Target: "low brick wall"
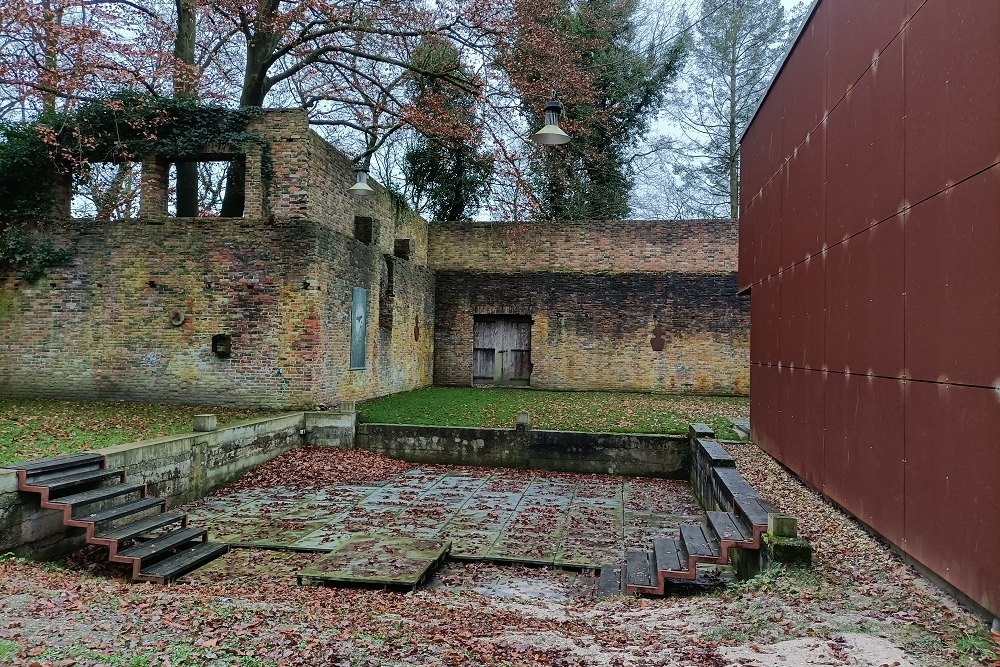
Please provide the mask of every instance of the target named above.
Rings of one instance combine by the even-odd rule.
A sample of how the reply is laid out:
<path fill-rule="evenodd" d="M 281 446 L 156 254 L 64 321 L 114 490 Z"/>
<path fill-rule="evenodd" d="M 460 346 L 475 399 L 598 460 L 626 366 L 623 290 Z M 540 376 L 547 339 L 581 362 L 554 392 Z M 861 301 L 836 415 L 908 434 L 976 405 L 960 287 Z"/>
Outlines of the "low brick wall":
<path fill-rule="evenodd" d="M 305 427 L 305 413 L 293 413 L 285 416 L 247 421 L 218 430 L 165 437 L 95 450 L 106 456 L 108 468 L 125 468 L 130 481 L 147 483 L 150 495 L 166 497 L 168 509 L 199 498 L 236 479 L 241 475 L 302 442 L 301 430 Z M 0 468 L 0 553 L 11 551 L 41 558 L 66 552 L 80 545 L 81 530 L 64 528 L 58 512 L 40 508 L 37 495 L 20 493 L 17 489 L 16 471 Z"/>
<path fill-rule="evenodd" d="M 668 478 L 688 478 L 689 448 L 686 437 L 658 435 L 498 429 L 380 424 L 358 424 L 356 446 L 410 462 L 495 467 L 503 467 Z"/>

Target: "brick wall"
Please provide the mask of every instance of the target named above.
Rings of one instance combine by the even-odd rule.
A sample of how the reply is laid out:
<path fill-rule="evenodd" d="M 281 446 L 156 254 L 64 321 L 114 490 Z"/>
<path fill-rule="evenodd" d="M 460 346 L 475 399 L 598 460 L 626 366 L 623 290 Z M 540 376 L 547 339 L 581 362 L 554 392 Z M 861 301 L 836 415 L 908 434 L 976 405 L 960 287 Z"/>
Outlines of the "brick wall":
<path fill-rule="evenodd" d="M 678 221 L 590 221 L 540 222 L 520 224 L 500 223 L 433 223 L 430 227 L 431 234 L 429 262 L 434 270 L 503 272 L 544 271 L 566 272 L 707 273 L 728 273 L 736 270 L 737 244 L 737 227 L 735 222 L 720 220 Z"/>
<path fill-rule="evenodd" d="M 474 316 L 507 314 L 531 316 L 531 387 L 551 389 L 608 389 L 694 393 L 747 394 L 749 387 L 749 310 L 747 300 L 736 295 L 734 224 L 720 221 L 642 222 L 595 222 L 481 226 L 431 225 L 430 262 L 437 275 L 434 378 L 436 384 L 470 385 L 472 378 Z M 654 351 L 651 342 L 657 322 L 665 330 L 663 350 Z"/>
<path fill-rule="evenodd" d="M 309 130 L 304 112 L 268 112 L 259 124 L 272 143 L 274 175 L 258 208 L 271 212 L 266 218 L 173 218 L 166 215 L 161 178 L 164 165 L 153 158 L 144 161 L 144 206 L 140 219 L 112 223 L 72 221 L 52 230 L 57 243 L 72 250 L 73 259 L 31 286 L 12 276 L 0 285 L 0 394 L 87 399 L 121 399 L 291 408 L 373 396 L 425 386 L 432 380 L 434 278 L 426 266 L 427 223 L 398 206 L 379 185 L 375 196 L 359 202 L 344 194 L 354 178 L 350 162 Z M 365 287 L 369 292 L 365 370 L 349 371 L 352 288 Z M 354 216 L 371 217 L 374 234 L 371 245 L 354 239 Z M 249 198 L 261 191 L 259 153 L 248 155 Z M 232 335 L 233 355 L 225 360 L 212 353 L 211 342 L 214 334 Z M 392 257 L 397 238 L 412 240 L 409 260 Z"/>

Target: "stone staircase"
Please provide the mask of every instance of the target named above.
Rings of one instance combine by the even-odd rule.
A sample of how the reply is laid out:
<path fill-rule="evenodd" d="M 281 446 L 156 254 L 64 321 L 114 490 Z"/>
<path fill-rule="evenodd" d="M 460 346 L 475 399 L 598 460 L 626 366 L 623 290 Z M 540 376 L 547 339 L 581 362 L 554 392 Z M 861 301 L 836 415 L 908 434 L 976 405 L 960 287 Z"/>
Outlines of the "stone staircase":
<path fill-rule="evenodd" d="M 148 496 L 145 484 L 129 483 L 125 469 L 107 469 L 104 456 L 99 454 L 77 454 L 7 466 L 17 471 L 19 491 L 40 495 L 41 508 L 61 511 L 64 526 L 84 529 L 86 543 L 108 547 L 110 562 L 130 565 L 130 579 L 167 584 L 225 553 L 230 549 L 227 545 L 208 542 L 206 529 L 189 527 L 186 514 L 165 511 L 166 499 Z"/>
<path fill-rule="evenodd" d="M 779 510 L 760 496 L 734 466 L 734 461 L 722 445 L 714 440 L 712 430 L 703 424 L 692 424 L 689 435 L 692 452 L 692 485 L 702 505 L 717 510 L 707 512 L 707 525 L 698 524 L 682 525 L 676 538 L 653 539 L 650 550 L 628 550 L 625 563 L 601 566 L 596 593 L 601 597 L 627 594 L 666 595 L 668 582 L 691 582 L 696 580 L 699 564 L 729 564 L 737 549 L 749 552 L 748 556 L 759 557 L 764 534 L 768 532 L 769 514 L 776 514 Z"/>
<path fill-rule="evenodd" d="M 680 526 L 679 538 L 661 538 L 652 540 L 652 550 L 631 550 L 626 555 L 626 563 L 602 566 L 598 583 L 598 595 L 602 597 L 624 594 L 665 595 L 668 581 L 683 582 L 696 580 L 698 564 L 729 564 L 731 556 L 731 549 L 760 550 L 762 536 L 767 530 L 767 515 L 757 516 L 750 520 L 731 512 L 713 511 L 707 513 L 708 526 L 693 524 Z"/>

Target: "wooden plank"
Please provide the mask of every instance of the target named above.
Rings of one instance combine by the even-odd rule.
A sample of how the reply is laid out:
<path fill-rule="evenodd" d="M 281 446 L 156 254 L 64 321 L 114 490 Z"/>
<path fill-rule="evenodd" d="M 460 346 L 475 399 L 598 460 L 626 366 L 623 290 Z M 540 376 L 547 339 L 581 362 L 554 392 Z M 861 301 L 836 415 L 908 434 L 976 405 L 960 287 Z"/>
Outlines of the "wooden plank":
<path fill-rule="evenodd" d="M 492 380 L 494 375 L 495 351 L 492 349 L 476 348 L 473 351 L 473 377 L 476 379 L 485 379 Z"/>
<path fill-rule="evenodd" d="M 696 442 L 702 456 L 710 465 L 714 466 L 731 467 L 735 467 L 735 462 L 731 456 L 721 443 L 715 440 L 703 438 L 698 438 Z"/>
<path fill-rule="evenodd" d="M 228 545 L 206 542 L 202 542 L 184 550 L 171 557 L 144 568 L 140 573 L 139 579 L 156 580 L 162 578 L 163 583 L 169 583 L 174 580 L 229 551 Z"/>
<path fill-rule="evenodd" d="M 627 554 L 626 574 L 627 586 L 632 586 L 648 588 L 653 586 L 653 569 L 651 565 L 651 556 L 650 552 L 644 551 L 629 551 Z"/>
<path fill-rule="evenodd" d="M 118 554 L 120 556 L 136 558 L 143 560 L 197 539 L 203 539 L 207 532 L 204 528 L 178 528 L 146 542 L 143 542 L 123 551 Z"/>
<path fill-rule="evenodd" d="M 680 534 L 686 550 L 690 556 L 714 558 L 718 557 L 720 552 L 717 544 L 714 543 L 704 531 L 702 526 L 697 524 L 686 524 L 680 526 Z"/>
<path fill-rule="evenodd" d="M 8 464 L 4 466 L 9 469 L 22 470 L 26 471 L 29 475 L 81 466 L 100 464 L 103 460 L 103 455 L 92 453 L 83 453 L 36 460 L 27 462 Z"/>
<path fill-rule="evenodd" d="M 511 349 L 508 356 L 510 363 L 509 377 L 514 380 L 529 380 L 532 368 L 531 361 L 531 350 Z"/>
<path fill-rule="evenodd" d="M 610 564 L 601 566 L 600 573 L 597 585 L 597 597 L 601 598 L 617 596 L 623 595 L 625 591 L 625 583 L 623 575 L 625 568 L 625 564 Z"/>
<path fill-rule="evenodd" d="M 166 526 L 170 524 L 180 522 L 184 519 L 184 515 L 176 512 L 156 514 L 122 526 L 110 531 L 97 534 L 100 539 L 116 540 L 120 542 L 136 538 L 143 534 Z"/>
<path fill-rule="evenodd" d="M 73 519 L 101 523 L 115 520 L 143 512 L 158 506 L 162 507 L 166 502 L 163 498 L 153 497 L 149 497 L 93 512 L 85 515 L 74 515 Z"/>
<path fill-rule="evenodd" d="M 133 493 L 141 492 L 144 488 L 144 484 L 126 483 L 103 487 L 74 494 L 72 494 L 52 499 L 53 502 L 62 503 L 73 506 L 80 506 L 115 498 Z"/>
<path fill-rule="evenodd" d="M 751 541 L 752 537 L 744 528 L 742 522 L 734 514 L 727 512 L 711 511 L 707 513 L 709 524 L 721 540 L 740 541 Z"/>
<path fill-rule="evenodd" d="M 686 570 L 686 562 L 682 564 L 679 554 L 677 541 L 671 538 L 658 538 L 653 540 L 654 552 L 657 571 L 667 571 L 678 572 Z"/>
<path fill-rule="evenodd" d="M 124 470 L 120 469 L 98 469 L 82 472 L 74 472 L 70 474 L 63 474 L 56 476 L 46 476 L 33 477 L 29 484 L 36 486 L 43 486 L 48 488 L 50 492 L 59 491 L 87 484 L 103 481 L 114 477 L 123 478 Z"/>
<path fill-rule="evenodd" d="M 762 505 L 759 498 L 737 497 L 735 502 L 738 513 L 744 517 L 751 525 L 767 527 L 767 521 L 768 509 Z"/>

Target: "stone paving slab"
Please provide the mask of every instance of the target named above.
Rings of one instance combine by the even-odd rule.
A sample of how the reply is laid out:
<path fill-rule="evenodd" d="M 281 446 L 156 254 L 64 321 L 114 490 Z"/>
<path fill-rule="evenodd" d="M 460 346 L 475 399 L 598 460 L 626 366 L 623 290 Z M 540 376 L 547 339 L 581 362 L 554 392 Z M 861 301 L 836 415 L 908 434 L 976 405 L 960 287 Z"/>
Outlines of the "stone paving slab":
<path fill-rule="evenodd" d="M 412 544 L 449 542 L 453 558 L 584 568 L 600 567 L 603 563 L 624 561 L 626 548 L 648 548 L 650 539 L 676 535 L 680 524 L 704 522 L 704 515 L 686 483 L 668 480 L 628 479 L 594 475 L 557 475 L 508 470 L 450 471 L 439 468 L 414 468 L 379 485 L 333 485 L 318 491 L 300 491 L 285 486 L 251 489 L 204 499 L 188 507 L 193 524 L 209 529 L 210 539 L 238 546 L 325 552 L 331 555 L 325 571 L 343 574 L 354 568 L 359 579 L 379 584 L 363 572 L 378 572 L 379 558 L 389 558 L 388 571 L 413 572 L 416 567 L 405 554 L 423 553 Z M 347 558 L 363 547 L 388 550 L 384 553 L 366 552 L 375 563 Z"/>
<path fill-rule="evenodd" d="M 405 537 L 376 537 L 354 536 L 336 549 L 297 573 L 298 580 L 375 585 L 416 587 L 435 566 L 443 560 L 450 548 L 451 542 L 447 540 L 424 540 Z"/>

